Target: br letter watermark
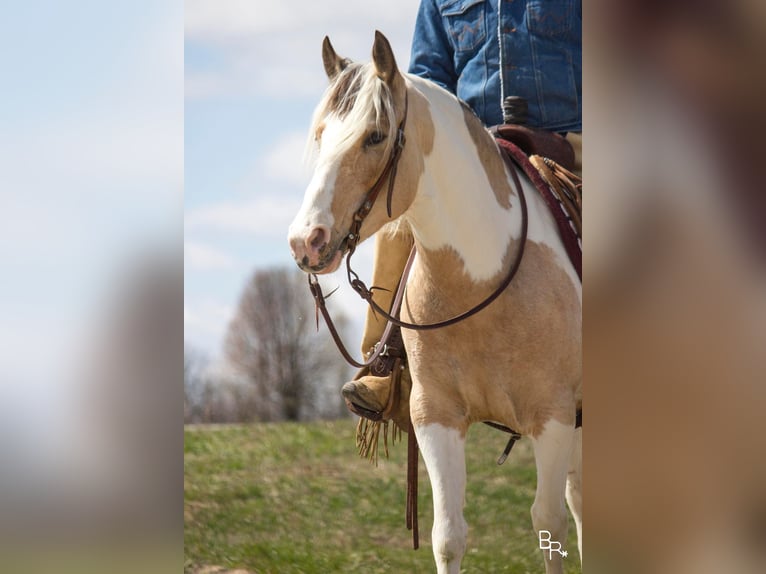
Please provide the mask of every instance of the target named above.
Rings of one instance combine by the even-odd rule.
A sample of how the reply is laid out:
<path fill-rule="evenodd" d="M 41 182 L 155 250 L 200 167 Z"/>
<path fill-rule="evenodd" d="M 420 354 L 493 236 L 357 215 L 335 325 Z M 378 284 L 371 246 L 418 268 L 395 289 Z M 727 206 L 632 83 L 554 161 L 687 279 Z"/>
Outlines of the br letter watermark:
<path fill-rule="evenodd" d="M 541 550 L 549 552 L 549 560 L 552 559 L 553 552 L 558 552 L 563 558 L 567 558 L 568 552 L 561 550 L 562 546 L 560 542 L 551 540 L 551 532 L 544 530 L 539 530 L 539 547 Z"/>

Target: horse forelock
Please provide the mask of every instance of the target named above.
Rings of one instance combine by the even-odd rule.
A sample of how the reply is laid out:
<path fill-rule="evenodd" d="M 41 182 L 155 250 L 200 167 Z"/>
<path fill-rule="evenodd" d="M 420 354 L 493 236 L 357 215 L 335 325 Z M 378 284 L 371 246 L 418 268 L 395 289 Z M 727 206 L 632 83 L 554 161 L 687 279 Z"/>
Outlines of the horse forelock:
<path fill-rule="evenodd" d="M 314 113 L 309 138 L 311 144 L 320 138 L 327 120 L 336 119 L 341 123 L 340 129 L 336 132 L 333 144 L 333 155 L 342 155 L 367 132 L 371 123 L 386 135 L 385 152 L 389 153 L 394 141 L 397 125 L 394 97 L 388 85 L 378 77 L 372 64 L 351 63 L 341 72 L 329 86 Z"/>
<path fill-rule="evenodd" d="M 362 65 L 353 63 L 347 66 L 337 77 L 335 81 L 330 85 L 328 89 L 326 105 L 328 113 L 335 113 L 341 118 L 345 117 L 350 112 L 354 105 L 362 85 Z"/>

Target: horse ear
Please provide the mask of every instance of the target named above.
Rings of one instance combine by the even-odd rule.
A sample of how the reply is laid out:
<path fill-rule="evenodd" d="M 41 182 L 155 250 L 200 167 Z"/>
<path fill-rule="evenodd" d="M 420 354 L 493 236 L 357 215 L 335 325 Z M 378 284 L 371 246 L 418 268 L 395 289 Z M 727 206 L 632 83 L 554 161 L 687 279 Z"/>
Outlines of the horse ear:
<path fill-rule="evenodd" d="M 398 73 L 398 69 L 392 49 L 388 40 L 380 31 L 375 31 L 375 40 L 372 52 L 373 63 L 378 76 L 385 82 L 390 84 Z"/>
<path fill-rule="evenodd" d="M 322 47 L 322 57 L 325 70 L 328 77 L 331 81 L 335 79 L 335 77 L 343 71 L 350 62 L 349 60 L 338 56 L 330 42 L 329 37 L 325 36 Z"/>

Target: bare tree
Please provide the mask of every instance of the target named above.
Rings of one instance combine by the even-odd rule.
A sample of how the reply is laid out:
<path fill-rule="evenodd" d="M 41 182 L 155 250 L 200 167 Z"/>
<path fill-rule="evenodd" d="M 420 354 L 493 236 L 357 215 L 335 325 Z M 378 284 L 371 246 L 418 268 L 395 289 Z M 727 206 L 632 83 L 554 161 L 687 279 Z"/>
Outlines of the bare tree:
<path fill-rule="evenodd" d="M 208 362 L 207 357 L 199 350 L 185 341 L 184 348 L 184 423 L 198 422 L 202 422 L 205 399 L 205 383 L 204 372 Z"/>
<path fill-rule="evenodd" d="M 254 418 L 261 420 L 300 420 L 338 415 L 339 387 L 348 372 L 326 332 L 318 333 L 315 326 L 313 301 L 307 289 L 305 275 L 297 270 L 277 268 L 256 271 L 246 285 L 240 299 L 238 309 L 229 326 L 224 349 L 226 358 L 251 384 L 256 397 L 251 403 L 255 409 Z M 331 386 L 335 388 L 328 397 L 325 390 Z"/>

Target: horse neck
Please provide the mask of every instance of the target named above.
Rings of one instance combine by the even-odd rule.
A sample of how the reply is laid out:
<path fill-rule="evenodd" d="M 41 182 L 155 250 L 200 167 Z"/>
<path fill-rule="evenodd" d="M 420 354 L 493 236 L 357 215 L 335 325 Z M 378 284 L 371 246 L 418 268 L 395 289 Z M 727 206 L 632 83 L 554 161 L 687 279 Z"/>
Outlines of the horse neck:
<path fill-rule="evenodd" d="M 427 258 L 429 253 L 440 253 L 440 261 L 445 252 L 452 253 L 474 281 L 486 281 L 501 272 L 510 242 L 519 235 L 520 219 L 516 196 L 512 193 L 507 172 L 491 138 L 483 129 L 475 117 L 467 115 L 456 99 L 432 85 L 424 86 L 415 84 L 429 99 L 429 109 L 434 129 L 433 146 L 430 153 L 424 157 L 424 170 L 419 182 L 415 198 L 406 215 L 421 256 Z"/>

